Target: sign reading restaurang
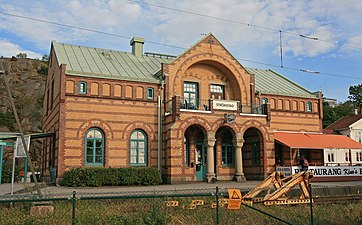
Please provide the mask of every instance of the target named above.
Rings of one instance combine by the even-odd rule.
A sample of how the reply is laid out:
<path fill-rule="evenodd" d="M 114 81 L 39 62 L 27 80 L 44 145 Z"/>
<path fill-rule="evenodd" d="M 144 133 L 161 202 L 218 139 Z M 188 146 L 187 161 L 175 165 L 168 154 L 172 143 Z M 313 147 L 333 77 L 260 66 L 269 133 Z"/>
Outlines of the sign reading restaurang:
<path fill-rule="evenodd" d="M 214 100 L 216 99 L 212 100 L 213 104 L 213 109 L 220 110 L 225 110 L 236 111 L 237 109 L 238 101 L 234 101 L 220 100 Z"/>
<path fill-rule="evenodd" d="M 347 176 L 362 176 L 362 166 L 309 166 L 307 169 L 313 173 L 313 177 L 326 177 Z M 301 168 L 297 166 L 292 166 L 294 167 L 277 167 L 276 171 L 281 172 L 285 172 L 283 173 L 287 176 L 294 174 L 299 173 Z"/>

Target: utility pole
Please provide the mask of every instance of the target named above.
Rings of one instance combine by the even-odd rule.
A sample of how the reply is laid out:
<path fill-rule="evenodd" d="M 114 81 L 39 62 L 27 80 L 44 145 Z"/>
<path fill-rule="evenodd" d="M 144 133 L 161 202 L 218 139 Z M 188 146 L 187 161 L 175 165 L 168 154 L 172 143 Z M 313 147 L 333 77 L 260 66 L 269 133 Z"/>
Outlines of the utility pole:
<path fill-rule="evenodd" d="M 19 131 L 21 136 L 21 140 L 26 154 L 32 175 L 35 185 L 35 187 L 39 196 L 42 196 L 41 190 L 37 181 L 36 175 L 35 174 L 35 170 L 31 160 L 28 150 L 27 152 L 27 147 L 28 147 L 25 140 L 22 127 L 18 116 L 16 108 L 14 102 L 11 92 L 9 84 L 5 70 L 3 70 L 3 66 L 1 62 L 0 64 L 0 76 L 2 76 L 6 87 L 9 98 L 11 104 L 15 119 L 17 123 Z M 12 156 L 15 157 L 15 155 Z"/>

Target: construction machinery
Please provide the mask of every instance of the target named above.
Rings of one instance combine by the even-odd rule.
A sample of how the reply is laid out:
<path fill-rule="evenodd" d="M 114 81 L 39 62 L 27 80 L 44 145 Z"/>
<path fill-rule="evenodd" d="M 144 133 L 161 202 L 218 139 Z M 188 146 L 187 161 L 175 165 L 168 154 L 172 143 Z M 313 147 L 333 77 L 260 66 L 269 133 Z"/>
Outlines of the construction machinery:
<path fill-rule="evenodd" d="M 280 172 L 274 172 L 270 175 L 261 183 L 256 187 L 243 196 L 243 201 L 250 204 L 255 203 L 264 203 L 265 205 L 282 204 L 295 204 L 310 203 L 310 197 L 309 182 L 313 175 L 312 173 L 307 171 L 303 171 L 293 175 L 286 177 Z M 295 187 L 299 184 L 300 192 Z M 299 197 L 295 195 L 300 193 Z M 294 192 L 293 194 L 289 192 Z"/>

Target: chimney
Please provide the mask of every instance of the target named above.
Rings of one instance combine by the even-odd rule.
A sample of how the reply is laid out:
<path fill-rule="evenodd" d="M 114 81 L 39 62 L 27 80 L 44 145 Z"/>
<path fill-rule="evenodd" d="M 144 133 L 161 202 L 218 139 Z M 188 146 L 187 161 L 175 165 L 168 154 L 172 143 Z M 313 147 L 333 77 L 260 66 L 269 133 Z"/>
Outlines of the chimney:
<path fill-rule="evenodd" d="M 358 115 L 358 109 L 354 109 L 354 115 Z"/>
<path fill-rule="evenodd" d="M 130 42 L 130 44 L 132 47 L 132 54 L 133 54 L 137 57 L 142 57 L 143 53 L 143 50 L 144 38 L 137 37 L 133 37 Z"/>

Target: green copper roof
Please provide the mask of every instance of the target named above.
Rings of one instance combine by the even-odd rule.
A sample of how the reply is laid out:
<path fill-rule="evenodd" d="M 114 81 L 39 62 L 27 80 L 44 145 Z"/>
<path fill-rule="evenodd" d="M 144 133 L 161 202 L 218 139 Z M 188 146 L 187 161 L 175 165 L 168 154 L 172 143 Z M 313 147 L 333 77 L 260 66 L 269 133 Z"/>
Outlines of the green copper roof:
<path fill-rule="evenodd" d="M 155 54 L 151 56 L 143 55 L 141 57 L 137 57 L 131 53 L 125 52 L 80 46 L 58 43 L 54 41 L 52 43 L 59 64 L 66 64 L 66 72 L 68 75 L 72 75 L 92 77 L 114 79 L 137 81 L 152 83 L 159 83 L 159 80 L 156 74 L 161 68 L 161 63 L 165 63 L 170 62 L 173 58 L 158 56 Z"/>
<path fill-rule="evenodd" d="M 312 92 L 297 84 L 278 73 L 274 71 L 269 69 L 265 70 L 261 69 L 245 68 L 249 73 L 255 75 L 255 90 L 263 94 L 269 94 L 289 96 L 303 97 L 312 98 L 317 98 L 317 94 Z"/>
<path fill-rule="evenodd" d="M 133 53 L 119 51 L 64 44 L 53 41 L 52 45 L 56 54 L 59 65 L 66 64 L 66 73 L 69 75 L 125 80 L 153 83 L 159 83 L 160 72 L 161 68 L 161 63 L 169 63 L 176 59 L 173 56 L 153 53 L 146 53 L 137 58 Z M 267 70 L 260 69 L 246 68 L 247 71 L 255 76 L 255 90 L 263 94 L 269 94 L 313 98 L 317 98 L 317 94 L 313 93 L 274 71 L 269 69 Z"/>

